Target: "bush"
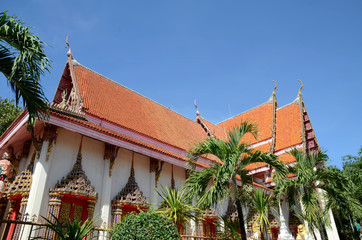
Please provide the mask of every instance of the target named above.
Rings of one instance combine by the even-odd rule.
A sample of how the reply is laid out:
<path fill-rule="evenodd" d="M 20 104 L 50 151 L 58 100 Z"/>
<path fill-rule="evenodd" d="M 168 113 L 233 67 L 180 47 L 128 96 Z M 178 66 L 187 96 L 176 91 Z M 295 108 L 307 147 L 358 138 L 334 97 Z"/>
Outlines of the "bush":
<path fill-rule="evenodd" d="M 146 240 L 156 240 L 160 239 L 169 240 L 179 240 L 180 236 L 177 231 L 177 229 L 173 223 L 168 219 L 161 215 L 153 211 L 147 212 L 142 212 L 138 213 L 132 213 L 127 216 L 116 228 L 112 235 L 111 240 L 135 240 L 139 239 Z"/>

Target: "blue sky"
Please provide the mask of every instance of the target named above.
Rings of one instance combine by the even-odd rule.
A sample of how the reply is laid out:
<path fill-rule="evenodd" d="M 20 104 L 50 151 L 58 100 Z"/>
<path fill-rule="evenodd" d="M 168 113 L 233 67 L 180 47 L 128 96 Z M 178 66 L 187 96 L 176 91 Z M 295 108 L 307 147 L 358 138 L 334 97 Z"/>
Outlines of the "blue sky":
<path fill-rule="evenodd" d="M 212 122 L 216 123 L 263 103 L 268 99 L 274 86 L 272 79 L 278 82 L 277 99 L 280 107 L 296 99 L 300 85 L 297 79 L 304 81 L 303 97 L 319 143 L 330 157 L 330 165 L 342 166 L 341 155 L 356 154 L 362 143 L 362 109 L 361 104 L 362 80 L 362 0 L 341 1 L 329 0 L 228 0 L 224 1 L 204 0 L 194 0 L 174 1 L 170 0 L 94 1 L 17 0 L 3 2 L 2 7 L 32 27 L 32 31 L 48 44 L 47 55 L 52 61 L 52 73 L 45 76 L 42 81 L 48 99 L 52 99 L 66 61 L 65 39 L 68 34 L 73 54 L 80 63 L 156 101 L 191 119 L 196 118 L 193 102 L 196 97 L 201 115 Z M 13 97 L 3 76 L 0 76 L 0 97 Z"/>

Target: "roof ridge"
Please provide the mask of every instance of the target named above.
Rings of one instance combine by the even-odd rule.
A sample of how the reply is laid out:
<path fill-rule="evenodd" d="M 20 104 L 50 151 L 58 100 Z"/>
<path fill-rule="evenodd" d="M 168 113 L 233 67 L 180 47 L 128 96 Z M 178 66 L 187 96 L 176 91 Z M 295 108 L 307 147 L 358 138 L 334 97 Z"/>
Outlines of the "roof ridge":
<path fill-rule="evenodd" d="M 216 124 L 217 125 L 218 125 L 227 121 L 238 116 L 250 111 L 255 109 L 265 104 L 272 104 L 270 103 L 269 102 L 269 98 L 268 101 L 267 101 L 252 108 L 240 113 L 226 119 Z"/>
<path fill-rule="evenodd" d="M 73 59 L 72 58 L 72 62 L 74 66 L 80 66 L 86 69 L 91 71 L 96 74 L 120 86 L 133 92 L 146 99 L 151 101 L 164 108 L 171 111 L 172 112 L 180 116 L 193 123 L 196 123 L 193 120 L 188 118 L 172 109 L 161 104 L 131 89 L 109 78 L 87 67 L 78 62 L 77 60 Z"/>
<path fill-rule="evenodd" d="M 297 98 L 292 101 L 293 102 L 287 103 L 287 104 L 282 106 L 276 109 L 279 110 L 293 104 L 297 104 L 298 105 L 300 100 L 298 95 Z"/>

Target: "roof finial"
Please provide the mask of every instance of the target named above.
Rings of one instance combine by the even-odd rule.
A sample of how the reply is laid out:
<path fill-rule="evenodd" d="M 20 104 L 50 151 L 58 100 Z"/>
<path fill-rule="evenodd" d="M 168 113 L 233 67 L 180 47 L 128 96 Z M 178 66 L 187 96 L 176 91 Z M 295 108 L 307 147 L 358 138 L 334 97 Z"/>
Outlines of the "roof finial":
<path fill-rule="evenodd" d="M 82 149 L 83 135 L 81 135 L 81 138 L 78 152 L 77 161 L 78 162 L 80 163 L 82 159 L 82 152 L 81 154 Z"/>
<path fill-rule="evenodd" d="M 273 94 L 275 95 L 275 91 L 277 88 L 277 84 L 275 80 L 271 80 L 275 83 L 275 86 L 273 90 Z"/>
<path fill-rule="evenodd" d="M 298 95 L 301 96 L 302 95 L 301 90 L 302 90 L 304 86 L 303 87 L 303 82 L 301 80 L 297 80 L 301 83 L 301 86 L 299 90 Z"/>
<path fill-rule="evenodd" d="M 66 38 L 66 44 L 69 49 L 67 53 L 68 58 L 69 57 L 73 55 L 72 54 L 70 46 L 68 40 L 69 38 L 69 34 Z"/>
<path fill-rule="evenodd" d="M 198 117 L 200 114 L 196 103 L 196 99 L 195 98 L 194 103 L 196 109 L 196 113 Z"/>

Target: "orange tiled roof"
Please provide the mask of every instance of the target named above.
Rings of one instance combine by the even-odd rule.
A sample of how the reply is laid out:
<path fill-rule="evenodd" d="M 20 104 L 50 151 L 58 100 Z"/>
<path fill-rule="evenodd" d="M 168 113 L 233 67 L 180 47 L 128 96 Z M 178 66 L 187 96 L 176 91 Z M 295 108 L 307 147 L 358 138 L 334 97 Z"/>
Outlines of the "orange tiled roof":
<path fill-rule="evenodd" d="M 301 134 L 302 129 L 301 124 L 301 117 L 300 108 L 299 104 L 292 103 L 277 110 L 277 115 L 276 120 L 277 118 L 276 139 L 276 151 L 282 149 L 302 143 Z"/>
<path fill-rule="evenodd" d="M 271 133 L 273 114 L 273 104 L 265 103 L 261 105 L 238 115 L 222 122 L 216 125 L 226 130 L 229 130 L 234 127 L 240 125 L 241 121 L 255 122 L 259 131 L 259 135 L 256 141 L 252 135 L 248 134 L 244 136 L 243 141 L 246 141 L 250 143 L 254 143 L 265 140 L 271 138 Z"/>
<path fill-rule="evenodd" d="M 290 154 L 287 152 L 285 153 L 284 153 L 278 156 L 279 160 L 281 160 L 283 163 L 288 164 L 296 161 L 294 157 Z"/>
<path fill-rule="evenodd" d="M 80 93 L 84 94 L 84 104 L 85 112 L 143 134 L 163 142 L 177 147 L 186 150 L 190 149 L 197 142 L 204 140 L 207 136 L 203 129 L 196 123 L 173 111 L 133 91 L 100 75 L 95 72 L 80 65 L 75 65 L 74 68 L 75 75 Z"/>

